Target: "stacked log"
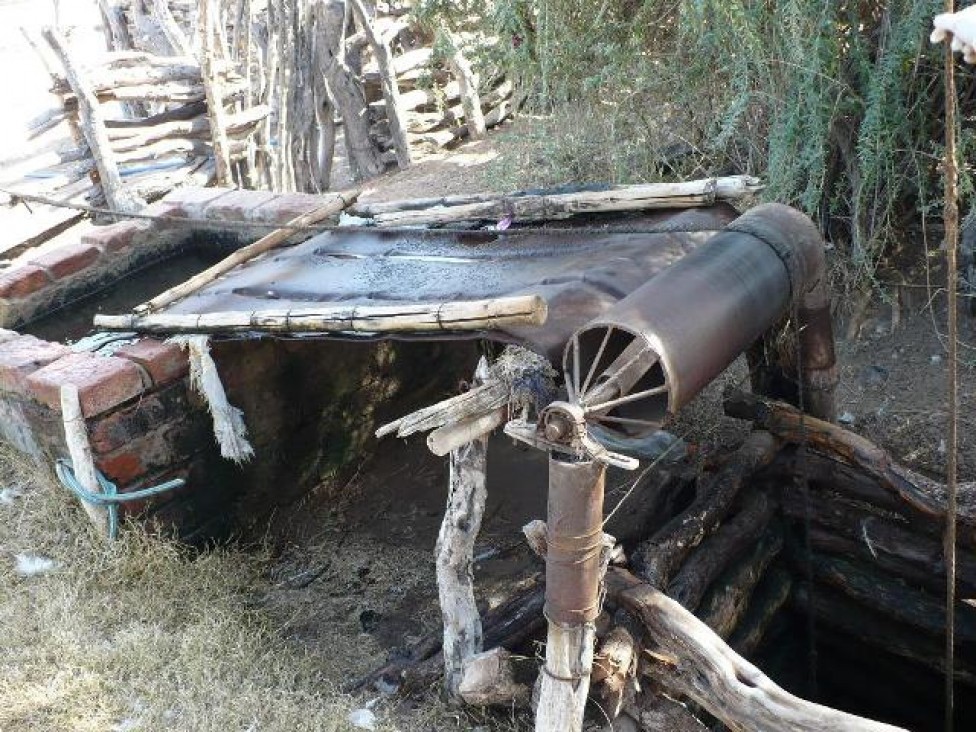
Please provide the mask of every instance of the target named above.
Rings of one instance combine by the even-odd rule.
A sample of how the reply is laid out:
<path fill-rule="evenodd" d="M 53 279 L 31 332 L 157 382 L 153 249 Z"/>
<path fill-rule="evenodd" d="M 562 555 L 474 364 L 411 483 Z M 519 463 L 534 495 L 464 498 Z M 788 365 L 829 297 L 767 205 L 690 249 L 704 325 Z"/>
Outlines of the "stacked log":
<path fill-rule="evenodd" d="M 629 717 L 630 728 L 650 730 L 702 729 L 709 714 L 733 729 L 800 729 L 891 730 L 895 728 L 801 700 L 780 688 L 744 658 L 755 656 L 768 632 L 786 617 L 813 612 L 817 623 L 858 643 L 901 657 L 921 668 L 943 671 L 944 583 L 940 535 L 944 514 L 944 487 L 897 464 L 881 449 L 851 432 L 802 414 L 790 406 L 736 393 L 726 399 L 727 414 L 754 422 L 754 429 L 736 451 L 710 459 L 697 475 L 676 469 L 647 471 L 643 496 L 655 509 L 646 511 L 644 530 L 616 551 L 605 580 L 605 601 L 597 622 L 590 697 L 609 718 Z M 473 688 L 471 704 L 528 704 L 528 688 L 510 682 L 538 670 L 534 661 L 519 662 L 544 635 L 544 578 L 539 574 L 518 585 L 508 601 L 482 614 L 486 652 L 471 659 L 472 679 L 462 679 L 460 689 Z M 440 633 L 434 633 L 354 686 L 395 685 L 405 693 L 430 689 L 441 677 Z M 976 485 L 964 485 L 960 494 L 958 587 L 964 600 L 976 593 Z M 962 602 L 957 609 L 957 683 L 976 685 L 976 610 Z M 499 695 L 488 694 L 490 672 L 498 675 Z"/>

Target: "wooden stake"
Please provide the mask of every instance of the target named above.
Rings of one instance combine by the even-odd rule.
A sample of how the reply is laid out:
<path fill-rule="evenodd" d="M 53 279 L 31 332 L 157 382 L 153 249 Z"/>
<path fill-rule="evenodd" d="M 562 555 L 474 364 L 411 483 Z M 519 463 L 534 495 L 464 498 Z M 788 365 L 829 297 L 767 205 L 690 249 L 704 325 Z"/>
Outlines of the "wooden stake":
<path fill-rule="evenodd" d="M 400 97 L 392 55 L 389 46 L 376 29 L 374 20 L 365 6 L 362 0 L 348 0 L 362 25 L 378 63 L 389 124 L 399 167 L 403 169 L 411 164 L 411 155 L 400 101 Z"/>
<path fill-rule="evenodd" d="M 226 132 L 226 113 L 224 107 L 224 96 L 219 76 L 215 68 L 217 51 L 214 44 L 217 40 L 216 23 L 220 19 L 219 6 L 215 5 L 214 0 L 200 0 L 200 25 L 203 33 L 201 45 L 201 75 L 206 96 L 214 156 L 216 164 L 217 184 L 224 187 L 233 187 L 233 182 L 231 177 L 229 144 Z"/>
<path fill-rule="evenodd" d="M 125 188 L 120 176 L 114 153 L 111 147 L 98 101 L 83 73 L 74 64 L 70 57 L 67 41 L 59 32 L 51 28 L 46 28 L 43 32 L 44 37 L 63 65 L 70 85 L 78 100 L 82 129 L 96 164 L 102 189 L 107 203 L 112 210 L 127 213 L 137 212 L 146 203 Z"/>
<path fill-rule="evenodd" d="M 82 410 L 78 388 L 72 384 L 63 384 L 60 390 L 61 406 L 66 445 L 71 459 L 73 471 L 81 486 L 88 491 L 98 494 L 101 490 Z M 108 536 L 108 509 L 104 506 L 95 505 L 86 501 L 81 501 L 81 505 L 100 534 Z"/>
<path fill-rule="evenodd" d="M 475 437 L 469 442 L 451 451 L 449 461 L 449 490 L 447 506 L 436 545 L 436 571 L 440 604 L 444 627 L 443 655 L 445 670 L 445 689 L 450 698 L 458 699 L 465 660 L 482 651 L 482 626 L 474 595 L 472 570 L 474 544 L 481 525 L 486 499 L 486 466 L 487 432 Z M 476 380 L 487 376 L 487 361 L 482 358 L 476 371 Z"/>
<path fill-rule="evenodd" d="M 481 330 L 519 325 L 539 325 L 545 322 L 547 311 L 546 302 L 537 296 L 515 296 L 490 300 L 370 306 L 323 305 L 318 307 L 268 310 L 181 314 L 159 314 L 97 315 L 94 320 L 95 326 L 108 330 L 156 333 L 197 333 L 270 332 L 287 333 L 310 332 L 425 332 Z"/>
<path fill-rule="evenodd" d="M 360 190 L 354 190 L 349 192 L 338 194 L 321 207 L 290 220 L 284 228 L 276 230 L 249 245 L 241 248 L 216 264 L 199 273 L 188 280 L 162 293 L 149 301 L 134 308 L 133 312 L 139 314 L 150 313 L 196 292 L 232 269 L 282 244 L 297 233 L 293 227 L 300 227 L 312 225 L 337 214 L 358 197 Z"/>

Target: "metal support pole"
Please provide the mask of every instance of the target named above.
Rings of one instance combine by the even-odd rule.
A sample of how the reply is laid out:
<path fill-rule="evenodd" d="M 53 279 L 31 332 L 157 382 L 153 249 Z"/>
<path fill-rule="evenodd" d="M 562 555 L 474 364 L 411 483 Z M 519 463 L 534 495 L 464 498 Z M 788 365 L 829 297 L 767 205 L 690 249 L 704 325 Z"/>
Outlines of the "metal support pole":
<path fill-rule="evenodd" d="M 545 663 L 543 667 L 535 728 L 537 732 L 580 732 L 590 681 L 595 635 L 594 621 L 599 613 L 600 589 L 603 572 L 603 513 L 605 464 L 597 461 L 575 461 L 550 453 L 547 535 L 545 614 L 549 622 Z"/>

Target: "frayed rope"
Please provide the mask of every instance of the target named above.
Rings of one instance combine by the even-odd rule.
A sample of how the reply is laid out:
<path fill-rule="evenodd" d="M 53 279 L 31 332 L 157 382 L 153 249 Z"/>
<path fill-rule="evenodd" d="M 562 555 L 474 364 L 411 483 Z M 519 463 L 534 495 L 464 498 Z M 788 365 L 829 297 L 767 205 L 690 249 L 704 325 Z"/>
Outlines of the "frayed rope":
<path fill-rule="evenodd" d="M 205 399 L 213 419 L 214 434 L 223 457 L 239 464 L 250 460 L 254 454 L 254 450 L 247 438 L 247 430 L 242 411 L 229 403 L 214 362 L 209 350 L 209 339 L 206 335 L 174 336 L 167 341 L 179 346 L 188 352 L 191 385 Z"/>

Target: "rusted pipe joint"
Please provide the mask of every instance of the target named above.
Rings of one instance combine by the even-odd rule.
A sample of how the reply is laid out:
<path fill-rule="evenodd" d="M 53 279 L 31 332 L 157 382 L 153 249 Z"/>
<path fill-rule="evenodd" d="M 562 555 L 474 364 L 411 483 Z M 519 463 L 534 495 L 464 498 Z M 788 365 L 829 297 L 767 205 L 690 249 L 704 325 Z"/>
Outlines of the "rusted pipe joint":
<path fill-rule="evenodd" d="M 547 525 L 546 592 L 545 615 L 551 621 L 566 626 L 577 626 L 595 620 L 599 613 L 603 539 L 603 509 L 605 466 L 600 462 L 565 460 L 550 453 Z"/>

